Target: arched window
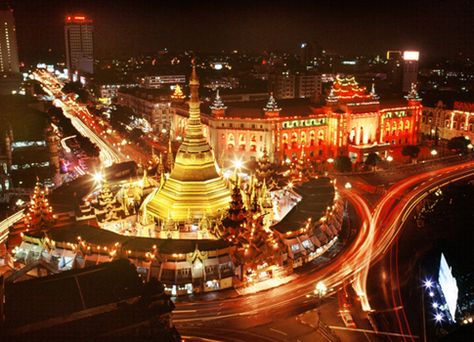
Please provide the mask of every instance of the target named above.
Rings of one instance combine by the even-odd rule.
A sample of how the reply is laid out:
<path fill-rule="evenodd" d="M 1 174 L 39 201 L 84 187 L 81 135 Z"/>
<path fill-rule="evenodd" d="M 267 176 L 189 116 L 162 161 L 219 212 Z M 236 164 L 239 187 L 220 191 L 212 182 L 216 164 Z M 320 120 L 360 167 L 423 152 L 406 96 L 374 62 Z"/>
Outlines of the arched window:
<path fill-rule="evenodd" d="M 246 147 L 246 139 L 244 134 L 240 134 L 239 139 L 239 150 L 241 151 L 245 151 Z"/>
<path fill-rule="evenodd" d="M 229 151 L 233 151 L 235 146 L 235 139 L 233 134 L 231 133 L 229 133 L 227 137 L 227 147 Z"/>
<path fill-rule="evenodd" d="M 301 136 L 300 140 L 301 142 L 301 146 L 304 147 L 306 146 L 306 132 L 301 132 Z"/>
<path fill-rule="evenodd" d="M 404 121 L 400 120 L 399 125 L 399 130 L 402 131 L 403 131 L 403 122 Z"/>
<path fill-rule="evenodd" d="M 252 152 L 256 152 L 257 148 L 256 136 L 254 135 L 252 135 L 250 139 L 250 151 Z"/>
<path fill-rule="evenodd" d="M 314 146 L 315 144 L 315 132 L 316 131 L 312 130 L 310 132 L 310 146 Z"/>
<path fill-rule="evenodd" d="M 318 133 L 318 145 L 322 145 L 324 142 L 324 132 L 323 130 L 319 130 Z"/>
<path fill-rule="evenodd" d="M 410 122 L 411 121 L 407 120 L 405 122 L 405 129 L 407 132 L 410 128 Z"/>
<path fill-rule="evenodd" d="M 288 134 L 284 133 L 282 136 L 282 143 L 283 149 L 286 149 L 284 150 L 288 149 Z"/>
<path fill-rule="evenodd" d="M 291 147 L 292 149 L 297 148 L 297 133 L 295 132 L 293 132 L 291 138 Z"/>

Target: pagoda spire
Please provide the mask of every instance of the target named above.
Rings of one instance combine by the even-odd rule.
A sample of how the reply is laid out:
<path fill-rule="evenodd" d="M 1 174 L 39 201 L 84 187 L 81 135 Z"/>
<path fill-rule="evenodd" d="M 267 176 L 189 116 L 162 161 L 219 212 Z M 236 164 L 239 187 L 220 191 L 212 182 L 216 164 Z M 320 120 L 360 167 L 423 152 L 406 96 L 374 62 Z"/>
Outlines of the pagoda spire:
<path fill-rule="evenodd" d="M 155 194 L 151 201 L 146 204 L 148 213 L 162 222 L 167 220 L 168 213 L 173 222 L 179 222 L 186 221 L 188 217 L 188 209 L 190 209 L 192 218 L 201 218 L 205 212 L 206 217 L 216 218 L 229 206 L 230 192 L 224 180 L 220 175 L 213 152 L 204 135 L 201 121 L 199 91 L 199 80 L 197 75 L 195 62 L 193 58 L 192 71 L 189 79 L 190 97 L 187 103 L 189 107 L 189 115 L 186 125 L 185 134 L 176 154 L 172 169 L 164 184 Z"/>
<path fill-rule="evenodd" d="M 142 180 L 142 188 L 145 189 L 151 187 L 151 185 L 148 179 L 147 171 L 145 167 Z"/>
<path fill-rule="evenodd" d="M 372 84 L 371 91 L 370 93 L 372 97 L 374 100 L 378 100 L 380 99 L 379 95 L 375 92 L 375 83 L 373 82 Z"/>
<path fill-rule="evenodd" d="M 189 109 L 189 116 L 186 127 L 185 136 L 182 144 L 182 148 L 185 148 L 191 145 L 198 145 L 203 146 L 207 144 L 207 142 L 203 134 L 202 125 L 200 115 L 200 108 L 199 89 L 200 83 L 197 75 L 195 61 L 193 57 L 192 62 L 192 72 L 189 81 L 190 93 L 190 100 L 188 101 Z"/>
<path fill-rule="evenodd" d="M 335 88 L 331 87 L 330 92 L 326 99 L 327 102 L 329 103 L 333 103 L 337 102 L 337 98 L 334 93 L 334 89 Z"/>
<path fill-rule="evenodd" d="M 169 144 L 167 158 L 167 164 L 170 174 L 174 166 L 174 158 L 172 150 L 171 138 L 169 141 Z"/>
<path fill-rule="evenodd" d="M 176 84 L 176 86 L 172 95 L 171 96 L 172 99 L 177 101 L 184 100 L 185 96 L 182 91 L 181 86 L 178 84 Z"/>
<path fill-rule="evenodd" d="M 224 104 L 219 94 L 219 89 L 217 89 L 216 96 L 214 99 L 214 100 L 210 107 L 213 110 L 224 110 L 227 108 Z"/>
<path fill-rule="evenodd" d="M 411 83 L 411 87 L 410 91 L 405 98 L 410 101 L 421 101 L 422 99 L 419 95 L 417 91 L 417 87 L 416 83 Z"/>
<path fill-rule="evenodd" d="M 277 112 L 281 111 L 281 109 L 278 105 L 273 95 L 273 91 L 272 93 L 271 91 L 270 96 L 266 105 L 263 109 L 266 112 Z"/>
<path fill-rule="evenodd" d="M 27 230 L 33 229 L 34 230 L 42 230 L 48 227 L 54 223 L 54 217 L 53 213 L 52 208 L 49 203 L 47 198 L 48 194 L 48 190 L 45 186 L 42 190 L 38 177 L 35 186 L 34 191 L 30 198 L 30 203 L 29 201 L 24 220 L 24 223 Z"/>

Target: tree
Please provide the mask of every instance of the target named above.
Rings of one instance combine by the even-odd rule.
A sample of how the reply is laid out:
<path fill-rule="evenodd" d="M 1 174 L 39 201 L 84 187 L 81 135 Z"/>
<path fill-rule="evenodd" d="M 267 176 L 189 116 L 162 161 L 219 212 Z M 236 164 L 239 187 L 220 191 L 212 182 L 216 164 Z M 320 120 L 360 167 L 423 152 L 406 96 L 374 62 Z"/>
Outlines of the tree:
<path fill-rule="evenodd" d="M 89 95 L 86 89 L 84 89 L 82 84 L 79 82 L 70 82 L 65 84 L 65 85 L 62 89 L 63 92 L 67 94 L 72 93 L 78 94 L 78 98 L 81 102 L 86 103 L 89 99 Z"/>
<path fill-rule="evenodd" d="M 24 219 L 24 223 L 27 230 L 43 230 L 49 227 L 54 223 L 55 217 L 53 214 L 52 207 L 50 206 L 47 198 L 48 192 L 47 187 L 43 190 L 39 181 L 37 180 L 34 190 L 27 207 L 26 214 Z"/>
<path fill-rule="evenodd" d="M 339 156 L 335 158 L 334 166 L 335 170 L 339 172 L 351 172 L 352 170 L 352 163 L 349 157 L 347 156 Z"/>
<path fill-rule="evenodd" d="M 449 140 L 447 145 L 449 149 L 454 151 L 457 153 L 466 153 L 468 150 L 468 146 L 470 143 L 470 139 L 467 139 L 463 136 L 459 136 L 453 138 Z"/>
<path fill-rule="evenodd" d="M 374 152 L 370 152 L 365 161 L 365 164 L 368 166 L 375 167 L 377 163 L 379 163 L 381 160 L 380 156 L 376 153 Z"/>
<path fill-rule="evenodd" d="M 404 146 L 402 150 L 402 155 L 410 157 L 410 159 L 413 159 L 418 157 L 420 150 L 420 149 L 418 146 L 414 145 L 406 145 L 408 146 Z"/>

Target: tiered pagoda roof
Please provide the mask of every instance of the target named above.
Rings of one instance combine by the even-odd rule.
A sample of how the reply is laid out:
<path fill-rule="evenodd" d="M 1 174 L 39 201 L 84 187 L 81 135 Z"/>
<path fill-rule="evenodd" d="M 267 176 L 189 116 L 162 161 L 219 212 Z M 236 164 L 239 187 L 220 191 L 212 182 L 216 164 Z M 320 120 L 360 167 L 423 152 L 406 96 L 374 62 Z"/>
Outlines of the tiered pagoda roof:
<path fill-rule="evenodd" d="M 366 87 L 359 85 L 354 76 L 346 77 L 340 76 L 338 75 L 331 88 L 329 96 L 327 98 L 327 103 L 348 102 L 364 102 L 377 100 L 376 94 L 368 93 Z"/>
<path fill-rule="evenodd" d="M 203 134 L 200 112 L 200 103 L 198 91 L 199 83 L 194 64 L 190 82 L 191 95 L 189 103 L 189 116 L 184 139 L 177 153 L 175 163 L 169 177 L 153 198 L 146 206 L 146 212 L 162 222 L 170 220 L 176 222 L 183 222 L 190 219 L 213 218 L 217 217 L 228 208 L 230 200 L 230 192 L 218 170 L 214 155 L 211 148 Z"/>

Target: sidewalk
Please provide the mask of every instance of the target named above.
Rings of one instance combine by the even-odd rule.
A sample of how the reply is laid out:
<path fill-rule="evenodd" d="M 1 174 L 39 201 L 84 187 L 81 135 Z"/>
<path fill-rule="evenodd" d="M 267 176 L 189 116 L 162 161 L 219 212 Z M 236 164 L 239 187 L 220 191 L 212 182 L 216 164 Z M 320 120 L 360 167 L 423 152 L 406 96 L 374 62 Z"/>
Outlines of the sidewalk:
<path fill-rule="evenodd" d="M 262 281 L 249 286 L 235 289 L 239 295 L 244 295 L 251 294 L 262 291 L 277 287 L 292 281 L 299 276 L 296 274 L 292 274 L 282 278 L 273 278 Z"/>

